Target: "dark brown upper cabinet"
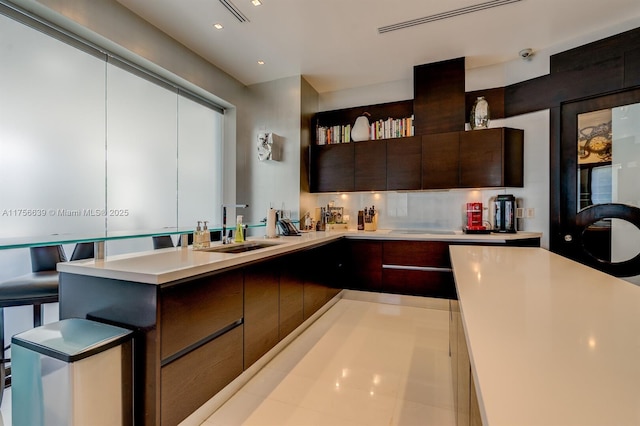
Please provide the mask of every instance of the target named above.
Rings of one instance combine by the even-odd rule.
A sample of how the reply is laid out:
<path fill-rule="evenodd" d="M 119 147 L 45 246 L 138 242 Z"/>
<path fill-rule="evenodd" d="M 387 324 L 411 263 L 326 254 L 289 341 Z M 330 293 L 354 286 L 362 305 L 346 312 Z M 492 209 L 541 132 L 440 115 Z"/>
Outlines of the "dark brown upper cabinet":
<path fill-rule="evenodd" d="M 523 187 L 523 130 L 507 128 L 494 128 L 489 129 L 426 135 L 422 137 L 422 189 L 474 188 L 489 187 Z"/>
<path fill-rule="evenodd" d="M 388 139 L 386 145 L 386 186 L 387 190 L 414 190 L 421 189 L 422 149 L 421 137 L 410 137 L 411 138 Z"/>
<path fill-rule="evenodd" d="M 326 192 L 343 191 L 345 192 L 354 191 L 354 143 L 344 144 L 317 146 L 311 146 L 310 171 L 310 188 L 311 192 Z"/>
<path fill-rule="evenodd" d="M 414 119 L 415 135 L 421 135 L 464 130 L 465 122 L 465 61 L 463 57 L 450 60 L 427 64 L 414 67 Z"/>
<path fill-rule="evenodd" d="M 387 145 L 385 141 L 378 140 L 374 141 L 354 142 L 354 163 L 355 167 L 354 174 L 354 191 L 365 191 L 386 190 L 387 169 L 386 150 Z"/>
<path fill-rule="evenodd" d="M 459 146 L 460 132 L 445 133 L 426 135 L 422 137 L 422 189 L 439 189 L 456 188 L 459 184 Z"/>
<path fill-rule="evenodd" d="M 507 128 L 494 128 L 489 129 L 460 132 L 460 151 L 459 155 L 460 161 L 460 180 L 459 187 L 465 188 L 490 187 L 523 187 L 523 130 Z"/>

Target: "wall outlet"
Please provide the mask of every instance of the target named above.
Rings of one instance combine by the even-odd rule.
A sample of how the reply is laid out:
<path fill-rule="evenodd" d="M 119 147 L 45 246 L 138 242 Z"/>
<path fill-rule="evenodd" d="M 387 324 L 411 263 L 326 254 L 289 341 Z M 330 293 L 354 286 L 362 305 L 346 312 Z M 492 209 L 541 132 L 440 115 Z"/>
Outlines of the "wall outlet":
<path fill-rule="evenodd" d="M 516 218 L 524 218 L 524 214 L 525 214 L 524 210 L 526 209 L 522 208 L 516 208 Z"/>
<path fill-rule="evenodd" d="M 534 218 L 535 216 L 535 209 L 533 208 L 526 208 L 525 211 L 525 217 L 528 218 Z"/>

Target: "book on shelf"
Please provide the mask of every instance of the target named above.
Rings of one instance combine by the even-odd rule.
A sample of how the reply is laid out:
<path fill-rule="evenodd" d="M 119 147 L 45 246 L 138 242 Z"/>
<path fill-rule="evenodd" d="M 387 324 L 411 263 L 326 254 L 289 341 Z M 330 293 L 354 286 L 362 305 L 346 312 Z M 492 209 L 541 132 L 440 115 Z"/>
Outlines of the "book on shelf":
<path fill-rule="evenodd" d="M 390 118 L 383 120 L 378 120 L 370 123 L 370 140 L 375 140 L 408 137 L 414 136 L 414 126 L 413 122 L 414 116 L 398 119 Z M 346 125 L 322 126 L 316 126 L 316 141 L 317 145 L 321 145 L 347 143 L 351 143 L 351 124 Z"/>
<path fill-rule="evenodd" d="M 414 136 L 413 115 L 409 117 L 399 119 L 389 118 L 385 120 L 378 120 L 372 123 L 371 122 L 370 139 L 373 140 L 408 137 Z"/>
<path fill-rule="evenodd" d="M 316 129 L 316 140 L 318 145 L 335 144 L 343 143 L 347 143 L 351 142 L 351 125 L 341 126 L 340 124 L 335 126 L 318 126 Z"/>

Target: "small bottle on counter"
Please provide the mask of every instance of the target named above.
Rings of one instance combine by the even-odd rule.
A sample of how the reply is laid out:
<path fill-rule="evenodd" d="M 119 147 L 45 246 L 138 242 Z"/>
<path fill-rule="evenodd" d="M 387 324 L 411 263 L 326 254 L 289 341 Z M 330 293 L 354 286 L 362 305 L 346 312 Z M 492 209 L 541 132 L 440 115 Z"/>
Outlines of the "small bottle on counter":
<path fill-rule="evenodd" d="M 196 229 L 193 235 L 193 249 L 199 249 L 203 248 L 202 241 L 202 234 L 201 221 L 199 221 L 198 220 Z"/>
<path fill-rule="evenodd" d="M 243 221 L 243 217 L 242 215 L 238 215 L 237 217 L 235 235 L 234 242 L 239 243 L 244 242 L 244 236 Z"/>
<path fill-rule="evenodd" d="M 211 239 L 210 232 L 207 225 L 209 221 L 204 221 L 204 226 L 202 232 L 202 244 L 203 248 L 208 248 L 210 247 Z"/>

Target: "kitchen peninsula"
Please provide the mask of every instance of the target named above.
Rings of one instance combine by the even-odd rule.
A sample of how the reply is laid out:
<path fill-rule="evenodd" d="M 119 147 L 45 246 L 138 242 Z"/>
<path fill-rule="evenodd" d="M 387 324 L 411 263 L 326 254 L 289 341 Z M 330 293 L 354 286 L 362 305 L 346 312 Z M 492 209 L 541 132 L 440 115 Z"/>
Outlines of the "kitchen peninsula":
<path fill-rule="evenodd" d="M 492 426 L 513 425 L 639 425 L 640 420 L 638 384 L 640 380 L 640 348 L 637 337 L 640 332 L 640 287 L 580 264 L 540 248 L 457 246 L 450 248 L 459 300 L 461 326 L 451 326 L 453 332 L 452 365 L 457 382 L 457 411 L 459 417 Z M 465 346 L 469 346 L 466 367 L 460 360 L 464 359 Z M 456 309 L 452 309 L 453 319 L 455 324 Z"/>
<path fill-rule="evenodd" d="M 89 260 L 60 264 L 60 318 L 88 318 L 137 329 L 135 412 L 137 421 L 146 424 L 177 424 L 252 365 L 279 342 L 321 309 L 349 284 L 350 271 L 359 269 L 359 265 L 351 265 L 348 247 L 351 242 L 408 243 L 472 244 L 539 244 L 540 233 L 478 235 L 401 232 L 379 230 L 374 232 L 317 232 L 265 241 L 266 248 L 234 254 L 211 251 L 194 251 L 190 248 L 171 248 L 129 255 L 108 256 L 103 260 Z"/>

